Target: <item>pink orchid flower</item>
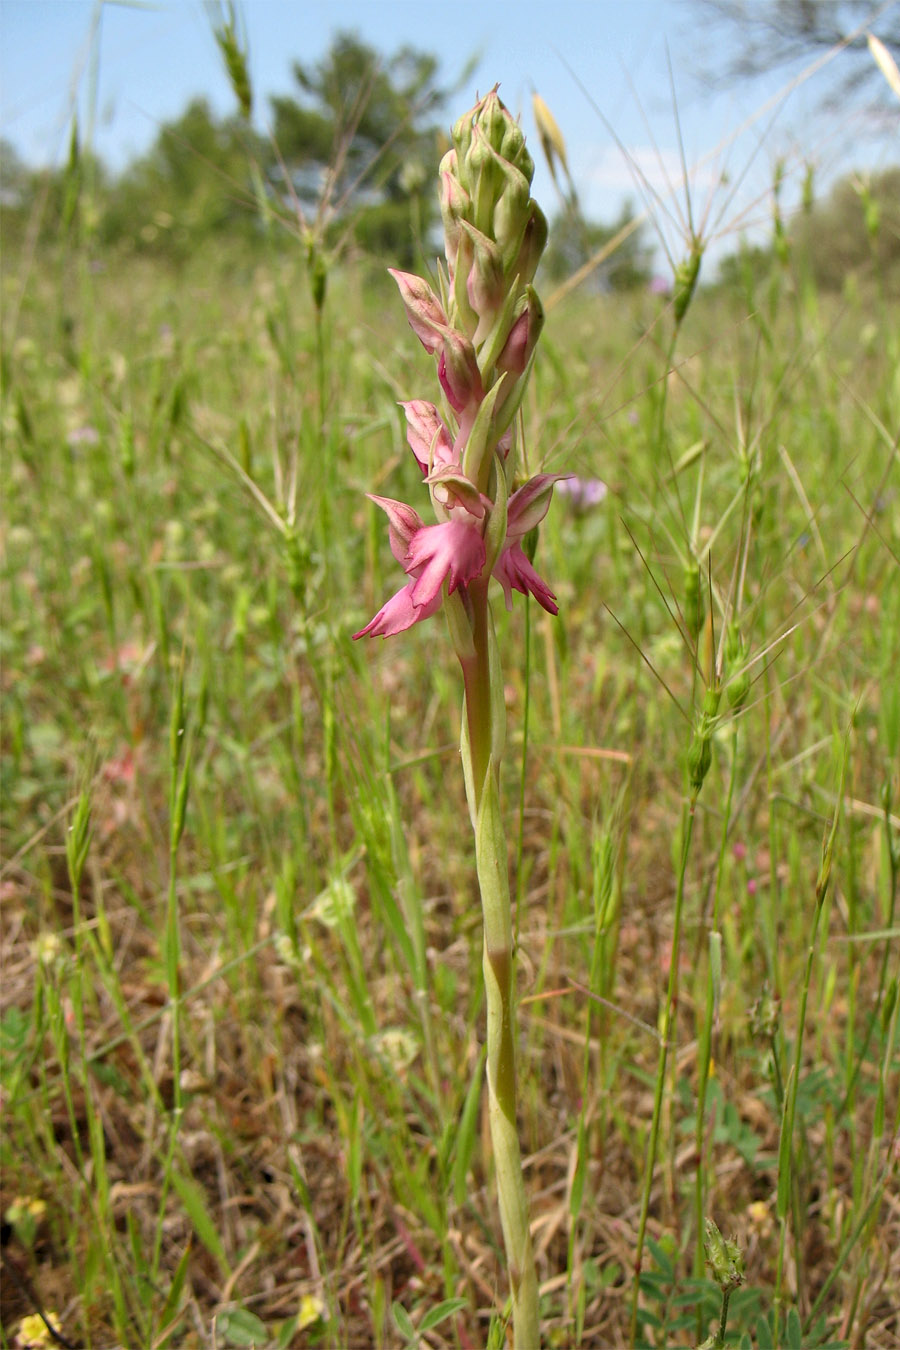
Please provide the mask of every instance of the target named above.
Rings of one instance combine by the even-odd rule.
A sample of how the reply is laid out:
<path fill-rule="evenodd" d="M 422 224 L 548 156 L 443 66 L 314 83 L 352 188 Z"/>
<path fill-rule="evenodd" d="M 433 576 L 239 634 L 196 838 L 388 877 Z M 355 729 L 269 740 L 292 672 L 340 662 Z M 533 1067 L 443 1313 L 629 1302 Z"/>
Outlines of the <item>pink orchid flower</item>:
<path fill-rule="evenodd" d="M 448 511 L 449 521 L 426 527 L 416 511 L 406 504 L 372 495 L 369 497 L 388 514 L 391 549 L 410 579 L 354 637 L 391 636 L 434 614 L 441 605 L 444 581 L 450 594 L 482 574 L 486 557 L 481 521 L 474 509 L 460 503 L 458 495 Z M 547 514 L 554 485 L 563 475 L 537 475 L 512 494 L 508 504 L 506 541 L 492 571 L 504 589 L 507 607 L 511 609 L 512 589 L 531 595 L 551 614 L 559 613 L 555 596 L 530 563 L 521 546 L 521 541 Z M 440 441 L 440 428 L 430 432 L 437 414 L 431 406 L 418 400 L 406 407 L 412 448 L 423 469 L 429 462 L 419 453 L 426 438 L 430 448 Z M 444 469 L 453 469 L 451 460 L 443 465 Z M 432 464 L 434 449 L 428 449 Z"/>
<path fill-rule="evenodd" d="M 354 639 L 364 636 L 389 636 L 403 631 L 436 612 L 441 603 L 443 583 L 447 582 L 449 594 L 481 574 L 485 561 L 485 545 L 480 529 L 468 512 L 461 509 L 450 521 L 426 527 L 414 509 L 403 503 L 369 494 L 370 498 L 388 514 L 391 549 L 411 580 L 387 602 L 369 624 L 353 635 Z"/>
<path fill-rule="evenodd" d="M 507 533 L 503 548 L 492 571 L 503 588 L 507 609 L 512 609 L 512 588 L 524 594 L 531 594 L 546 611 L 554 615 L 558 613 L 556 597 L 535 570 L 521 547 L 521 540 L 542 521 L 549 508 L 554 484 L 566 475 L 538 474 L 515 492 L 509 500 L 507 511 Z"/>

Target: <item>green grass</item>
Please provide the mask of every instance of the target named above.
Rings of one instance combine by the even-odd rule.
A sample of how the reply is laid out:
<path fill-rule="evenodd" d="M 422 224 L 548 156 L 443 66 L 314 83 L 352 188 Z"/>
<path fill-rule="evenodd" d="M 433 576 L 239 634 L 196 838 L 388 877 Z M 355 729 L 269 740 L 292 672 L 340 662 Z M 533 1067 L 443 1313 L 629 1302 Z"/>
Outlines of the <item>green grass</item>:
<path fill-rule="evenodd" d="M 203 251 L 181 270 L 60 248 L 3 274 L 3 1211 L 14 1209 L 2 1319 L 5 1345 L 34 1303 L 54 1311 L 71 1343 L 98 1346 L 249 1344 L 358 1346 L 499 1344 L 503 1269 L 483 1099 L 480 918 L 458 746 L 461 691 L 442 617 L 387 642 L 349 641 L 398 583 L 383 527 L 364 491 L 414 499 L 419 477 L 405 446 L 398 399 L 433 396 L 433 374 L 381 272 L 351 262 L 331 275 L 319 343 L 301 247 L 287 238 L 260 254 Z M 559 495 L 541 532 L 539 566 L 560 598 L 560 618 L 495 606 L 505 658 L 510 746 L 504 773 L 519 937 L 522 1139 L 549 1346 L 607 1345 L 696 1346 L 717 1323 L 721 1297 L 702 1259 L 704 1217 L 740 1244 L 747 1278 L 729 1300 L 728 1333 L 743 1345 L 899 1345 L 897 886 L 900 867 L 900 462 L 900 314 L 879 277 L 864 275 L 841 296 L 813 293 L 798 264 L 778 269 L 753 296 L 698 292 L 673 345 L 672 315 L 659 298 L 567 297 L 551 308 L 523 418 L 528 464 L 607 480 L 607 501 L 582 515 Z"/>

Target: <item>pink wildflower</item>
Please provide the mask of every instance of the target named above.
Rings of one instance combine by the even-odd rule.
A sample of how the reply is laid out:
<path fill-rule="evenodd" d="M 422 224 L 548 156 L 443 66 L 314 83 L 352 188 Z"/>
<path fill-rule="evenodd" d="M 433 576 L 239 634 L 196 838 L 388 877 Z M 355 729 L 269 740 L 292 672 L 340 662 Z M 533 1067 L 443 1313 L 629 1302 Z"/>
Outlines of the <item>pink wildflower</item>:
<path fill-rule="evenodd" d="M 422 470 L 425 474 L 454 462 L 453 439 L 434 405 L 426 400 L 416 399 L 402 404 L 407 420 L 407 437 L 410 447 Z"/>
<path fill-rule="evenodd" d="M 555 595 L 535 570 L 521 547 L 521 540 L 542 521 L 548 510 L 555 483 L 565 475 L 541 475 L 535 476 L 513 494 L 508 503 L 506 541 L 494 568 L 494 575 L 503 587 L 507 609 L 512 608 L 512 588 L 524 594 L 532 594 L 545 610 L 554 615 L 558 613 Z"/>
<path fill-rule="evenodd" d="M 403 631 L 436 612 L 441 603 L 443 583 L 447 581 L 449 594 L 481 573 L 485 560 L 485 545 L 480 531 L 467 512 L 459 512 L 458 517 L 437 525 L 425 526 L 413 508 L 391 499 L 370 496 L 388 514 L 391 549 L 411 580 L 387 602 L 369 624 L 352 636 L 389 636 Z"/>
<path fill-rule="evenodd" d="M 427 527 L 413 508 L 403 503 L 369 494 L 371 499 L 388 514 L 391 550 L 411 580 L 387 602 L 369 624 L 352 636 L 391 636 L 434 614 L 440 605 L 445 581 L 449 595 L 481 575 L 487 558 L 482 530 L 489 500 L 479 497 L 451 459 L 427 477 L 429 482 L 447 486 L 445 509 L 450 519 Z M 521 540 L 545 518 L 554 486 L 562 475 L 537 474 L 513 494 L 508 503 L 506 540 L 492 571 L 504 589 L 507 607 L 511 609 L 513 589 L 532 595 L 550 614 L 558 613 L 555 595 L 535 570 L 521 547 Z M 419 464 L 423 464 L 423 445 L 442 445 L 442 455 L 446 455 L 446 430 L 432 405 L 418 399 L 406 405 L 410 442 Z M 471 487 L 473 496 L 464 493 L 465 486 Z"/>
<path fill-rule="evenodd" d="M 425 281 L 417 276 L 394 269 L 387 269 L 399 287 L 411 328 L 427 351 L 432 354 L 441 349 L 445 335 L 449 330 L 448 319 L 437 297 Z"/>

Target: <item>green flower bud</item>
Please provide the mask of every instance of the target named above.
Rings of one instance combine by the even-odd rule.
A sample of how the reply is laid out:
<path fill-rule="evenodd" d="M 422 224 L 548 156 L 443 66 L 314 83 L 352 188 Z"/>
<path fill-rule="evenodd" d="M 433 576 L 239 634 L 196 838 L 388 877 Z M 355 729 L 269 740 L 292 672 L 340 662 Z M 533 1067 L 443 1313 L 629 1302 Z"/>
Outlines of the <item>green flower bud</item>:
<path fill-rule="evenodd" d="M 470 219 L 474 225 L 484 233 L 492 233 L 492 222 L 497 191 L 499 187 L 495 171 L 496 157 L 480 127 L 476 124 L 473 128 L 472 136 L 465 159 L 463 181 L 468 180 L 468 189 L 471 195 L 473 208 Z"/>
<path fill-rule="evenodd" d="M 680 325 L 688 309 L 697 284 L 702 256 L 702 247 L 699 240 L 694 239 L 689 256 L 677 265 L 675 272 L 674 301 L 674 315 L 676 324 Z"/>
<path fill-rule="evenodd" d="M 470 300 L 468 281 L 474 262 L 475 247 L 467 221 L 460 221 L 458 236 L 458 242 L 452 279 L 452 294 L 453 300 L 450 316 L 451 323 L 464 329 L 467 337 L 473 339 L 478 326 L 479 317 Z"/>
<path fill-rule="evenodd" d="M 698 796 L 710 767 L 712 758 L 711 740 L 721 695 L 721 688 L 716 685 L 707 688 L 700 714 L 688 752 L 688 762 L 689 780 L 693 798 Z"/>
<path fill-rule="evenodd" d="M 470 143 L 474 121 L 480 104 L 460 117 L 451 129 L 451 139 L 461 165 L 464 161 Z"/>
<path fill-rule="evenodd" d="M 780 1000 L 774 998 L 766 985 L 761 995 L 754 1003 L 750 1009 L 749 1018 L 750 1032 L 754 1037 L 768 1042 L 772 1041 L 777 1031 L 780 1014 Z"/>
<path fill-rule="evenodd" d="M 499 153 L 502 149 L 504 136 L 509 125 L 514 123 L 499 97 L 495 88 L 482 100 L 478 121 L 484 131 L 490 146 Z"/>
<path fill-rule="evenodd" d="M 705 615 L 705 610 L 701 586 L 701 574 L 699 566 L 692 561 L 686 565 L 684 573 L 684 593 L 683 612 L 685 624 L 689 635 L 696 641 L 699 635 Z"/>
<path fill-rule="evenodd" d="M 494 242 L 467 222 L 462 222 L 461 227 L 471 243 L 472 261 L 465 282 L 468 304 L 479 321 L 473 340 L 477 347 L 491 330 L 505 297 L 504 273 L 499 249 Z"/>
<path fill-rule="evenodd" d="M 726 693 L 729 705 L 734 711 L 738 711 L 744 704 L 750 689 L 751 679 L 747 665 L 748 649 L 736 624 L 730 623 L 727 630 L 725 647 L 727 684 Z"/>
<path fill-rule="evenodd" d="M 445 238 L 445 253 L 452 277 L 456 264 L 456 258 L 459 242 L 461 224 L 471 210 L 471 200 L 459 181 L 457 170 L 457 159 L 456 152 L 451 150 L 442 161 L 440 169 L 440 206 Z"/>
<path fill-rule="evenodd" d="M 707 1264 L 711 1267 L 713 1278 L 723 1292 L 730 1292 L 740 1286 L 744 1280 L 744 1261 L 736 1241 L 723 1239 L 718 1227 L 710 1218 L 705 1221 L 704 1246 Z"/>
<path fill-rule="evenodd" d="M 505 185 L 497 200 L 494 212 L 494 235 L 501 250 L 505 267 L 509 271 L 512 263 L 519 255 L 526 232 L 532 217 L 528 180 L 516 167 L 503 161 L 502 166 Z"/>
<path fill-rule="evenodd" d="M 513 118 L 509 117 L 507 123 L 499 150 L 502 157 L 516 166 L 531 183 L 534 172 L 534 162 L 526 147 L 525 138 L 520 126 Z"/>
<path fill-rule="evenodd" d="M 709 738 L 695 733 L 688 754 L 688 761 L 689 779 L 692 793 L 695 797 L 700 790 L 711 765 L 712 752 Z"/>
<path fill-rule="evenodd" d="M 507 276 L 518 277 L 520 284 L 526 285 L 532 281 L 547 243 L 548 229 L 546 218 L 537 203 L 532 200 L 530 204 L 530 213 L 518 253 L 507 267 Z"/>

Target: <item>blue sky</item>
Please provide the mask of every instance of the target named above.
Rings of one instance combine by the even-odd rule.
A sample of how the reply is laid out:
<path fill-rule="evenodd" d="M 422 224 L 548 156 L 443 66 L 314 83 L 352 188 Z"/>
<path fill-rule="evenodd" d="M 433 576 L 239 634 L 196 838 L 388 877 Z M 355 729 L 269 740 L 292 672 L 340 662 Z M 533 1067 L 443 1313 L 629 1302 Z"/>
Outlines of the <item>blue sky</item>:
<path fill-rule="evenodd" d="M 546 100 L 564 133 L 575 180 L 588 213 L 601 220 L 615 217 L 626 195 L 643 205 L 629 162 L 606 123 L 660 194 L 680 177 L 678 142 L 668 67 L 671 63 L 696 216 L 722 214 L 721 229 L 759 225 L 769 217 L 766 193 L 777 157 L 785 156 L 790 167 L 812 158 L 821 181 L 848 167 L 879 167 L 898 157 L 863 121 L 822 117 L 818 104 L 832 67 L 806 81 L 779 109 L 759 118 L 759 108 L 787 82 L 787 72 L 712 97 L 693 74 L 698 45 L 709 46 L 709 34 L 698 32 L 691 0 L 450 0 L 442 5 L 412 0 L 244 0 L 242 13 L 249 44 L 258 125 L 264 128 L 271 94 L 292 92 L 291 62 L 313 62 L 325 52 L 335 31 L 349 28 L 385 54 L 406 43 L 439 56 L 445 81 L 458 75 L 472 56 L 478 57 L 474 72 L 448 112 L 449 121 L 499 80 L 504 101 L 519 114 L 536 150 L 530 103 L 533 88 Z M 91 0 L 0 0 L 0 131 L 32 163 L 59 163 L 65 155 L 73 106 L 99 154 L 115 168 L 149 147 L 163 123 L 179 115 L 190 97 L 203 94 L 218 113 L 232 112 L 234 104 L 201 0 L 143 0 L 97 5 Z M 552 215 L 555 192 L 545 169 L 539 164 L 534 193 Z M 797 166 L 792 181 L 799 186 L 803 168 Z"/>

